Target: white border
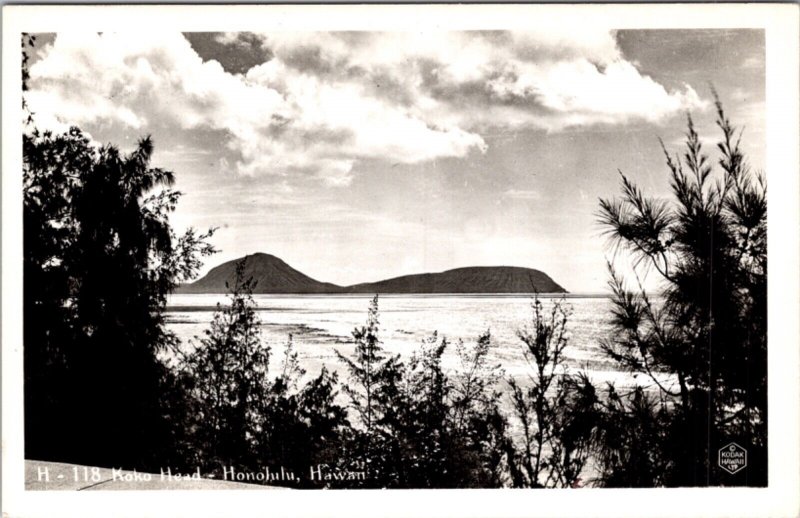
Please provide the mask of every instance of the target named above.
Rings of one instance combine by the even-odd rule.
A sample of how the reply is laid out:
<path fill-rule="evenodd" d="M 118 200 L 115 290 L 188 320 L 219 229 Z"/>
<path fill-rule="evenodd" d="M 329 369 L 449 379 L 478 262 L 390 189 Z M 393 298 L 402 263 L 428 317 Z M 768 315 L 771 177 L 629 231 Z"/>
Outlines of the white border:
<path fill-rule="evenodd" d="M 798 134 L 798 6 L 793 4 L 664 4 L 660 5 L 528 5 L 153 6 L 5 6 L 3 10 L 2 297 L 2 456 L 3 512 L 11 517 L 46 516 L 116 517 L 261 515 L 306 517 L 319 516 L 375 517 L 440 516 L 478 517 L 553 516 L 639 517 L 648 516 L 794 517 L 800 515 L 800 425 L 800 332 L 798 316 L 800 312 L 800 199 Z M 765 28 L 767 52 L 767 167 L 769 187 L 769 487 L 765 489 L 529 490 L 468 490 L 247 492 L 231 491 L 24 492 L 23 461 L 21 306 L 22 285 L 20 99 L 20 32 L 139 30 L 143 37 L 156 30 L 204 31 L 215 30 L 357 30 L 534 29 L 538 26 L 563 25 L 577 31 L 588 22 L 621 28 Z"/>

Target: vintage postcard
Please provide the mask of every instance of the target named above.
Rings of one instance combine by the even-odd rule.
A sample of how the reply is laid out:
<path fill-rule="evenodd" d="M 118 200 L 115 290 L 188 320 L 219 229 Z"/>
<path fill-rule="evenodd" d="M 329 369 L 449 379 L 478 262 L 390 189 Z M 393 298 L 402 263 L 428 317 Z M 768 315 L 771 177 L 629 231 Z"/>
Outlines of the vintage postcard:
<path fill-rule="evenodd" d="M 794 516 L 798 515 L 798 318 L 799 310 L 798 11 L 797 5 L 575 5 L 14 6 L 3 9 L 3 516 L 10 516 L 508 516 Z"/>

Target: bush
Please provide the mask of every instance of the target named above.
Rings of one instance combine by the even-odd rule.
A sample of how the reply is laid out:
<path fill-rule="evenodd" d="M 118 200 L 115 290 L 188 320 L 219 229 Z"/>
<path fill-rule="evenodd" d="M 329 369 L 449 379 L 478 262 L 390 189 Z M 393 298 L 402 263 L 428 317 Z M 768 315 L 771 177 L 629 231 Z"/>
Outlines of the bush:
<path fill-rule="evenodd" d="M 532 304 L 532 320 L 529 327 L 518 331 L 518 337 L 524 345 L 524 356 L 533 371 L 524 387 L 513 378 L 509 378 L 514 417 L 520 422 L 521 438 L 512 458 L 513 465 L 513 484 L 518 487 L 574 487 L 581 483 L 580 477 L 589 456 L 597 412 L 594 388 L 585 376 L 568 374 L 563 355 L 568 344 L 567 325 L 570 312 L 562 300 L 554 300 L 548 312 L 537 295 Z"/>
<path fill-rule="evenodd" d="M 335 403 L 337 378 L 324 369 L 317 377 L 304 384 L 301 379 L 305 372 L 300 368 L 291 335 L 287 344 L 281 372 L 273 378 L 269 372 L 271 353 L 260 337 L 260 325 L 252 295 L 254 281 L 244 278 L 245 258 L 237 264 L 234 282 L 230 286 L 230 304 L 226 307 L 218 306 L 211 325 L 198 345 L 183 359 L 182 366 L 195 412 L 192 421 L 190 442 L 193 448 L 195 466 L 203 467 L 203 472 L 223 476 L 226 469 L 246 473 L 263 472 L 265 468 L 276 474 L 282 471 L 293 474 L 292 478 L 263 479 L 258 481 L 265 484 L 310 487 L 330 485 L 323 481 L 309 479 L 309 468 L 318 464 L 337 465 L 346 416 L 344 409 Z"/>
<path fill-rule="evenodd" d="M 236 278 L 230 288 L 230 304 L 225 309 L 218 305 L 209 329 L 205 331 L 205 336 L 185 359 L 184 367 L 192 380 L 192 396 L 197 399 L 196 449 L 205 471 L 221 475 L 224 467 L 234 467 L 240 470 L 249 470 L 255 459 L 255 438 L 259 431 L 261 416 L 259 412 L 271 387 L 268 377 L 270 351 L 261 341 L 259 324 L 251 294 L 254 283 L 251 279 L 243 279 L 245 260 L 236 265 Z"/>
<path fill-rule="evenodd" d="M 487 357 L 491 343 L 488 333 L 480 338 L 473 349 L 459 342 L 457 349 L 458 358 L 469 370 L 451 376 L 442 368 L 442 358 L 450 343 L 435 333 L 424 340 L 408 362 L 403 364 L 397 356 L 389 356 L 380 348 L 377 295 L 370 304 L 367 325 L 352 332 L 356 346 L 353 359 L 340 356 L 348 369 L 351 386 L 345 389 L 351 401 L 350 407 L 357 420 L 350 432 L 348 453 L 356 465 L 366 466 L 367 476 L 361 487 L 413 488 L 498 487 L 503 483 L 503 460 L 508 447 L 504 419 L 496 405 L 497 394 L 493 386 L 499 377 L 498 366 L 488 364 Z"/>

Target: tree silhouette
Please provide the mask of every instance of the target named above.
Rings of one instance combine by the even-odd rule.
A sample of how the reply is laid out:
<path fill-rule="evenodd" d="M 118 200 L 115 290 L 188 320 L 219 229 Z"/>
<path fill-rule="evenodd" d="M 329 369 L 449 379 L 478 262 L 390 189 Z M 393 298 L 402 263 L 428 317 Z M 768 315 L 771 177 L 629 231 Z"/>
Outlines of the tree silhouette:
<path fill-rule="evenodd" d="M 169 188 L 173 181 L 172 173 L 149 166 L 154 146 L 149 138 L 142 139 L 132 153 L 123 156 L 113 145 L 96 149 L 78 128 L 61 135 L 35 131 L 23 135 L 24 340 L 25 344 L 26 453 L 29 457 L 79 461 L 101 465 L 151 466 L 169 450 L 169 395 L 162 388 L 171 383 L 170 374 L 158 357 L 177 343 L 177 338 L 165 329 L 163 313 L 167 295 L 181 281 L 192 277 L 199 266 L 199 257 L 214 252 L 206 241 L 212 231 L 200 235 L 192 229 L 179 237 L 172 231 L 168 219 L 181 194 Z"/>
<path fill-rule="evenodd" d="M 199 401 L 197 419 L 196 447 L 204 468 L 207 472 L 221 475 L 223 467 L 232 466 L 240 470 L 249 468 L 255 453 L 253 438 L 258 431 L 260 410 L 270 388 L 268 376 L 270 351 L 261 341 L 259 322 L 251 294 L 255 282 L 244 277 L 245 259 L 237 263 L 235 280 L 228 287 L 230 291 L 229 305 L 223 308 L 219 303 L 212 321 L 204 336 L 185 360 L 184 365 L 193 379 L 193 396 Z"/>
<path fill-rule="evenodd" d="M 232 468 L 239 472 L 259 472 L 267 468 L 277 471 L 284 468 L 296 475 L 296 480 L 262 480 L 264 484 L 298 487 L 324 487 L 329 485 L 326 481 L 308 478 L 309 468 L 321 464 L 337 469 L 342 462 L 339 456 L 346 419 L 345 410 L 335 402 L 337 378 L 324 368 L 317 377 L 305 382 L 301 379 L 305 373 L 299 365 L 291 336 L 288 340 L 282 367 L 277 377 L 270 374 L 271 348 L 261 339 L 260 324 L 252 294 L 255 282 L 245 276 L 246 258 L 237 263 L 234 281 L 229 286 L 229 305 L 218 305 L 210 326 L 192 352 L 186 355 L 180 365 L 187 379 L 189 404 L 195 410 L 186 423 L 192 430 L 189 439 L 191 456 L 205 472 L 222 476 L 224 468 Z"/>
<path fill-rule="evenodd" d="M 518 474 L 512 476 L 514 485 L 525 487 L 573 487 L 577 484 L 590 454 L 597 410 L 594 389 L 586 376 L 569 374 L 564 361 L 564 352 L 568 344 L 567 324 L 571 311 L 561 299 L 553 301 L 548 311 L 545 307 L 537 295 L 532 302 L 532 318 L 528 327 L 518 330 L 517 336 L 524 345 L 523 354 L 532 371 L 522 383 L 509 377 L 513 414 L 521 425 L 521 444 L 510 460 L 518 466 Z"/>
<path fill-rule="evenodd" d="M 645 446 L 637 441 L 645 436 L 626 438 L 606 429 L 603 458 L 620 458 L 620 450 L 654 447 L 665 460 L 658 482 L 670 486 L 731 484 L 766 485 L 767 398 L 766 257 L 766 185 L 762 175 L 751 173 L 740 145 L 741 134 L 731 125 L 714 91 L 721 139 L 717 146 L 719 157 L 715 167 L 703 148 L 690 116 L 683 157 L 673 156 L 664 149 L 673 195 L 673 203 L 645 197 L 635 184 L 622 173 L 622 198 L 600 201 L 600 218 L 614 244 L 632 252 L 637 264 L 649 265 L 663 280 L 662 299 L 654 300 L 641 288 L 636 292 L 628 291 L 622 278 L 610 266 L 614 308 L 611 316 L 615 334 L 601 345 L 608 355 L 626 369 L 647 376 L 656 394 L 633 393 L 638 400 L 615 405 L 615 412 L 647 414 L 647 420 L 655 420 L 663 430 Z M 733 440 L 750 450 L 750 463 L 745 473 L 732 477 L 716 467 L 716 451 Z M 620 470 L 651 471 L 653 467 L 621 462 L 604 480 L 611 484 L 641 480 L 649 483 L 650 478 L 633 473 L 621 475 Z"/>
<path fill-rule="evenodd" d="M 492 341 L 488 332 L 480 337 L 473 348 L 460 342 L 455 349 L 463 371 L 451 374 L 445 371 L 441 360 L 450 343 L 436 333 L 424 339 L 408 361 L 402 362 L 397 357 L 386 354 L 379 345 L 378 300 L 376 296 L 370 304 L 366 325 L 353 331 L 355 350 L 352 359 L 339 355 L 348 370 L 350 386 L 345 385 L 344 391 L 349 397 L 353 417 L 347 443 L 347 454 L 355 464 L 366 468 L 366 480 L 355 487 L 417 488 L 498 487 L 504 483 L 504 461 L 511 447 L 506 433 L 506 422 L 498 407 L 495 385 L 501 374 L 499 367 L 486 360 Z"/>

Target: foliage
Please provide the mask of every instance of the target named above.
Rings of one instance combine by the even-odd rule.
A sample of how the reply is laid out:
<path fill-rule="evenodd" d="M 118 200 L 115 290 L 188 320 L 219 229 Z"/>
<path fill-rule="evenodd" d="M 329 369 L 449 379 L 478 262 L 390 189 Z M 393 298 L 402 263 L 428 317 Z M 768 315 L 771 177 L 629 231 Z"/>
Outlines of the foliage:
<path fill-rule="evenodd" d="M 347 395 L 361 425 L 368 434 L 373 432 L 377 424 L 382 418 L 378 402 L 380 392 L 386 389 L 392 375 L 393 363 L 397 359 L 388 357 L 381 347 L 378 335 L 379 325 L 378 299 L 377 294 L 370 303 L 366 325 L 355 329 L 352 334 L 355 346 L 352 360 L 336 351 L 337 356 L 345 365 L 349 373 L 349 380 L 353 383 L 344 387 L 344 391 Z"/>
<path fill-rule="evenodd" d="M 29 88 L 28 83 L 30 79 L 29 69 L 30 55 L 30 50 L 34 47 L 36 40 L 36 36 L 23 32 L 21 35 L 21 71 L 22 89 L 23 93 L 22 102 L 23 113 L 25 113 L 25 117 L 24 122 L 26 126 L 33 124 L 33 114 L 31 113 L 24 94 Z"/>
<path fill-rule="evenodd" d="M 203 468 L 204 472 L 224 477 L 226 469 L 254 473 L 267 467 L 278 473 L 281 468 L 296 475 L 294 480 L 263 480 L 259 482 L 277 485 L 313 485 L 307 476 L 310 465 L 333 463 L 345 417 L 344 409 L 335 403 L 337 378 L 324 369 L 318 377 L 303 385 L 301 379 L 305 373 L 299 364 L 291 335 L 288 340 L 280 373 L 272 378 L 269 371 L 271 352 L 260 336 L 260 325 L 252 295 L 255 284 L 252 279 L 244 277 L 246 258 L 237 263 L 235 279 L 229 286 L 229 306 L 218 305 L 210 327 L 195 348 L 183 358 L 182 367 L 190 388 L 189 395 L 196 410 L 192 420 L 191 444 L 195 465 Z"/>
<path fill-rule="evenodd" d="M 218 304 L 210 328 L 205 331 L 205 336 L 185 360 L 185 367 L 195 381 L 193 385 L 193 395 L 202 402 L 197 413 L 198 422 L 196 447 L 205 469 L 220 474 L 223 466 L 245 467 L 254 456 L 252 439 L 258 432 L 258 410 L 262 405 L 270 385 L 268 377 L 270 350 L 261 343 L 259 322 L 255 312 L 252 296 L 253 280 L 243 278 L 245 260 L 236 265 L 236 279 L 230 289 L 229 307 L 223 308 Z"/>
<path fill-rule="evenodd" d="M 532 319 L 530 327 L 518 331 L 518 337 L 524 345 L 523 353 L 532 371 L 522 383 L 509 377 L 514 415 L 521 425 L 521 445 L 512 458 L 517 467 L 513 485 L 525 487 L 572 487 L 577 485 L 589 455 L 596 411 L 596 397 L 593 388 L 585 376 L 574 376 L 567 373 L 563 353 L 568 344 L 567 325 L 570 311 L 561 300 L 554 301 L 549 311 L 545 310 L 537 295 L 532 304 Z"/>
<path fill-rule="evenodd" d="M 343 436 L 347 425 L 345 409 L 336 402 L 338 390 L 338 376 L 323 367 L 319 376 L 304 383 L 300 379 L 306 372 L 299 366 L 291 335 L 287 343 L 281 372 L 273 382 L 260 409 L 260 431 L 257 435 L 257 462 L 283 466 L 302 477 L 299 487 L 332 487 L 331 481 L 311 479 L 309 471 L 311 467 L 323 465 L 327 469 L 338 469 L 343 465 L 339 455 L 342 448 Z"/>
<path fill-rule="evenodd" d="M 493 391 L 495 382 L 499 378 L 498 367 L 487 362 L 491 342 L 489 333 L 482 336 L 474 348 L 469 348 L 459 341 L 457 353 L 462 365 L 468 368 L 460 374 L 450 375 L 442 367 L 442 358 L 450 343 L 435 333 L 424 340 L 408 362 L 402 364 L 397 357 L 389 356 L 379 347 L 378 300 L 376 296 L 370 304 L 367 325 L 354 331 L 355 351 L 352 359 L 339 355 L 347 367 L 353 385 L 345 390 L 350 400 L 350 406 L 357 419 L 357 426 L 351 430 L 348 453 L 361 465 L 367 468 L 365 487 L 415 488 L 436 487 L 499 487 L 502 483 L 504 454 L 508 449 L 504 420 L 496 404 L 497 393 Z"/>
<path fill-rule="evenodd" d="M 645 375 L 663 403 L 655 415 L 664 433 L 653 439 L 657 453 L 670 459 L 661 466 L 655 459 L 638 467 L 640 473 L 622 478 L 646 485 L 653 483 L 650 472 L 665 471 L 658 483 L 671 486 L 735 484 L 766 485 L 767 399 L 766 258 L 766 186 L 762 175 L 751 173 L 739 143 L 741 136 L 729 122 L 717 98 L 717 123 L 722 133 L 716 171 L 689 117 L 685 152 L 681 158 L 665 152 L 674 202 L 646 198 L 631 180 L 622 174 L 622 198 L 600 201 L 600 218 L 614 244 L 632 252 L 637 262 L 655 269 L 663 280 L 662 300 L 654 303 L 641 286 L 637 293 L 628 291 L 622 278 L 610 266 L 614 308 L 611 316 L 615 334 L 603 343 L 605 352 L 627 370 Z M 746 476 L 731 477 L 715 466 L 716 450 L 734 440 L 751 452 Z M 604 459 L 621 458 L 637 446 L 612 430 L 605 430 L 601 436 L 615 440 L 600 443 Z M 640 401 L 616 405 L 613 412 L 642 410 L 645 395 L 633 393 Z M 613 463 L 604 466 L 604 483 L 620 483 Z"/>
<path fill-rule="evenodd" d="M 177 236 L 167 221 L 181 194 L 171 189 L 173 173 L 149 166 L 154 147 L 149 137 L 141 140 L 131 154 L 123 155 L 113 146 L 97 147 L 75 126 L 62 135 L 39 131 L 23 95 L 28 89 L 30 53 L 37 37 L 22 33 L 23 143 L 23 315 L 26 458 L 73 461 L 88 464 L 154 468 L 172 459 L 180 440 L 183 408 L 181 395 L 172 390 L 181 384 L 162 363 L 158 355 L 177 344 L 177 338 L 164 327 L 163 311 L 167 294 L 181 282 L 193 278 L 200 265 L 199 258 L 215 252 L 207 242 L 214 230 L 199 234 L 193 229 Z"/>
<path fill-rule="evenodd" d="M 601 400 L 596 423 L 597 437 L 596 462 L 599 472 L 594 478 L 605 487 L 663 487 L 666 482 L 666 475 L 673 458 L 672 453 L 664 450 L 663 445 L 667 439 L 670 422 L 669 410 L 664 401 L 657 401 L 655 397 L 640 386 L 634 387 L 629 393 L 619 394 L 613 385 L 609 384 Z"/>
<path fill-rule="evenodd" d="M 478 337 L 474 344 L 465 344 L 460 339 L 456 346 L 456 354 L 459 366 L 449 375 L 450 387 L 449 401 L 451 425 L 455 431 L 459 446 L 451 456 L 457 465 L 456 474 L 458 487 L 502 487 L 508 483 L 508 469 L 513 452 L 506 418 L 499 404 L 501 395 L 498 385 L 504 374 L 499 363 L 492 363 L 489 356 L 493 348 L 492 336 L 488 330 Z"/>
<path fill-rule="evenodd" d="M 399 461 L 399 445 L 390 441 L 391 428 L 397 424 L 397 416 L 391 412 L 406 404 L 397 389 L 403 374 L 403 367 L 398 357 L 389 357 L 380 345 L 378 299 L 377 294 L 370 303 L 366 325 L 355 329 L 352 334 L 355 346 L 352 360 L 336 350 L 337 356 L 347 370 L 349 383 L 343 387 L 355 419 L 355 427 L 351 430 L 348 455 L 352 464 L 365 467 L 367 485 L 378 484 L 389 479 L 394 464 Z M 376 455 L 382 449 L 383 455 Z"/>
<path fill-rule="evenodd" d="M 163 312 L 167 295 L 180 282 L 193 276 L 199 264 L 198 257 L 215 251 L 206 241 L 213 231 L 198 235 L 193 229 L 178 237 L 169 226 L 168 215 L 174 210 L 181 193 L 171 190 L 173 173 L 148 166 L 154 149 L 150 138 L 142 139 L 132 153 L 123 156 L 114 146 L 94 147 L 78 128 L 56 135 L 34 129 L 23 137 L 24 322 L 26 401 L 26 456 L 141 467 L 163 457 L 169 431 L 165 426 L 170 401 L 166 401 L 161 383 L 171 384 L 170 375 L 157 356 L 178 339 L 164 327 Z M 74 428 L 64 423 L 81 423 Z"/>

